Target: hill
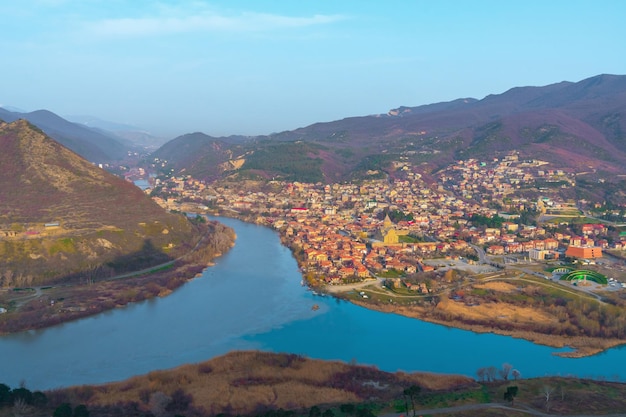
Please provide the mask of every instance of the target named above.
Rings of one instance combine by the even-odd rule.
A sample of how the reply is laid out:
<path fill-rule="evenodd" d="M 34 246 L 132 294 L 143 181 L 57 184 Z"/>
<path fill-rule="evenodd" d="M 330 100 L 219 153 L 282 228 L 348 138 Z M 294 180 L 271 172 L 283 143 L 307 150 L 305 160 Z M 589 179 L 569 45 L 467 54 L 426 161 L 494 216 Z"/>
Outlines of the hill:
<path fill-rule="evenodd" d="M 98 131 L 82 125 L 70 122 L 47 110 L 39 110 L 27 113 L 12 112 L 0 107 L 0 120 L 11 122 L 21 119 L 27 120 L 66 147 L 72 150 L 86 159 L 93 162 L 102 163 L 120 160 L 124 158 L 131 146 L 123 144 L 121 140 L 102 131 Z"/>
<path fill-rule="evenodd" d="M 124 416 L 186 416 L 190 417 L 235 416 L 295 417 L 299 416 L 338 417 L 362 417 L 414 415 L 474 416 L 579 415 L 624 416 L 626 384 L 575 378 L 551 377 L 511 380 L 506 373 L 507 363 L 500 369 L 489 367 L 490 376 L 478 381 L 465 376 L 424 373 L 384 372 L 374 367 L 310 359 L 295 354 L 254 352 L 230 352 L 229 354 L 202 363 L 185 365 L 171 370 L 157 371 L 118 382 L 95 386 L 89 385 L 32 392 L 25 387 L 9 387 L 0 383 L 0 416 L 73 415 L 89 415 L 93 417 Z M 23 399 L 21 406 L 12 406 L 11 400 Z"/>
<path fill-rule="evenodd" d="M 230 175 L 271 177 L 303 181 L 311 180 L 329 182 L 363 177 L 387 169 L 390 161 L 402 157 L 429 171 L 435 170 L 456 159 L 485 158 L 513 150 L 517 150 L 522 158 L 545 160 L 561 168 L 584 169 L 606 174 L 626 173 L 626 75 L 599 75 L 579 82 L 562 82 L 540 87 L 515 87 L 501 94 L 490 95 L 480 100 L 468 98 L 416 107 L 399 107 L 381 115 L 348 118 L 327 123 L 318 123 L 305 127 L 272 135 L 244 138 L 209 138 L 198 141 L 199 133 L 181 136 L 165 145 L 153 154 L 162 160 L 167 160 L 174 169 L 201 178 Z"/>
<path fill-rule="evenodd" d="M 177 257 L 186 252 L 198 241 L 201 232 L 182 216 L 167 213 L 135 186 L 98 168 L 55 141 L 24 119 L 11 123 L 0 123 L 0 202 L 0 256 L 2 260 L 0 275 L 2 286 L 30 285 L 84 279 L 86 275 L 109 276 L 158 264 Z"/>

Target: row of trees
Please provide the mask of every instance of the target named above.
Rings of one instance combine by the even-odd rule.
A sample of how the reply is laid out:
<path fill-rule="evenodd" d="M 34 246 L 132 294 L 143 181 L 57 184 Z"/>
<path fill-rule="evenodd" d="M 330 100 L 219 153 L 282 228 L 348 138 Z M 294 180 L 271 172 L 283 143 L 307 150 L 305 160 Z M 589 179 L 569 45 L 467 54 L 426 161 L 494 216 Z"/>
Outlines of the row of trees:
<path fill-rule="evenodd" d="M 508 363 L 504 363 L 500 369 L 494 366 L 484 367 L 479 368 L 476 372 L 479 380 L 483 382 L 494 382 L 499 378 L 505 381 L 509 380 L 510 376 L 517 381 L 521 376 L 521 373 L 516 369 L 514 369 L 512 365 Z"/>
<path fill-rule="evenodd" d="M 23 386 L 11 389 L 8 385 L 0 383 L 0 408 L 8 408 L 12 407 L 13 415 L 20 416 L 26 414 L 31 414 L 36 410 L 43 412 L 47 412 L 53 409 L 54 404 L 50 407 L 48 396 L 40 391 L 31 391 Z M 53 417 L 89 417 L 89 411 L 85 405 L 81 404 L 74 407 L 69 403 L 65 402 L 54 408 Z"/>

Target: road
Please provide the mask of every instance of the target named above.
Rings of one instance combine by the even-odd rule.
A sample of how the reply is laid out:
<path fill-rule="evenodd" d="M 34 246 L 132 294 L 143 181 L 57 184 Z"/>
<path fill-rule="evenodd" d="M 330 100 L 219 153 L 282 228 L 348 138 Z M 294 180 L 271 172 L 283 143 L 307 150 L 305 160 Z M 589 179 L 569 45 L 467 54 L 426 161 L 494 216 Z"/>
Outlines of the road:
<path fill-rule="evenodd" d="M 519 405 L 515 407 L 497 403 L 485 403 L 481 404 L 471 404 L 453 407 L 433 409 L 427 409 L 415 410 L 415 416 L 431 415 L 438 414 L 451 414 L 468 411 L 479 410 L 495 410 L 512 411 L 520 413 L 525 413 L 533 416 L 544 417 L 554 417 L 554 414 L 548 414 L 528 407 L 524 405 Z M 392 413 L 379 416 L 381 417 L 411 417 L 414 415 L 412 411 L 408 413 Z M 598 417 L 601 415 L 577 414 L 572 414 L 568 415 L 558 415 L 562 417 Z M 625 417 L 624 413 L 618 414 L 602 414 L 601 417 Z"/>
<path fill-rule="evenodd" d="M 208 229 L 205 234 L 201 237 L 192 249 L 187 253 L 177 258 L 164 263 L 140 270 L 122 274 L 98 280 L 99 282 L 118 280 L 142 275 L 154 272 L 172 266 L 176 262 L 196 251 L 209 233 Z M 16 301 L 15 308 L 18 308 L 30 301 L 41 297 L 45 288 L 55 288 L 49 285 L 45 285 L 43 286 L 37 286 L 25 288 L 25 290 L 34 290 L 34 294 L 30 292 L 22 297 L 14 299 Z M 69 287 L 83 284 L 61 284 L 54 287 Z"/>

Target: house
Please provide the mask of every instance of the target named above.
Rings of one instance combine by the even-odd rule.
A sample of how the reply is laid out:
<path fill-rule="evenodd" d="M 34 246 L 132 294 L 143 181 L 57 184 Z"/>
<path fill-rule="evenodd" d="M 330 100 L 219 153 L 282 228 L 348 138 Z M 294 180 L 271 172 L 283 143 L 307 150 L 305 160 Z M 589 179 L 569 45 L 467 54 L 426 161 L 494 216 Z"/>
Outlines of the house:
<path fill-rule="evenodd" d="M 489 246 L 486 251 L 489 254 L 496 255 L 500 255 L 504 254 L 504 247 L 500 245 L 491 245 L 493 246 Z"/>
<path fill-rule="evenodd" d="M 602 258 L 602 248 L 598 247 L 588 247 L 574 246 L 570 245 L 567 249 L 565 253 L 566 256 L 581 259 L 587 259 Z"/>

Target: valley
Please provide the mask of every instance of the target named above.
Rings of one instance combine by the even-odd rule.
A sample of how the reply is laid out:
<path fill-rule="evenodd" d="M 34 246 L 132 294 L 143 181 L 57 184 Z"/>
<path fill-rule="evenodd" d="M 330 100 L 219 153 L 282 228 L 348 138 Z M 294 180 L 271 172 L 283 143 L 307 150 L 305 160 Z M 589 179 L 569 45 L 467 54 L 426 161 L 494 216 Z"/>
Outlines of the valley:
<path fill-rule="evenodd" d="M 291 302 L 272 306 L 266 322 L 249 316 L 241 333 L 224 333 L 239 346 L 274 335 L 274 326 L 291 328 L 281 308 L 301 319 L 324 315 L 330 308 L 321 300 L 327 295 L 365 309 L 377 319 L 387 314 L 469 331 L 465 336 L 488 333 L 558 349 L 550 354 L 561 360 L 593 360 L 598 353 L 613 351 L 626 343 L 626 151 L 622 135 L 625 77 L 602 75 L 578 82 L 512 89 L 502 94 L 419 107 L 391 109 L 387 114 L 344 119 L 264 136 L 211 137 L 200 132 L 179 136 L 148 155 L 95 134 L 85 148 L 74 141 L 87 133 L 47 112 L 23 113 L 31 119 L 0 124 L 2 142 L 0 195 L 3 205 L 0 215 L 0 333 L 18 335 L 25 330 L 44 329 L 126 306 L 150 309 L 143 301 L 163 298 L 197 277 L 209 276 L 213 262 L 236 248 L 234 231 L 219 221 L 229 216 L 274 231 L 297 263 L 299 277 L 312 296 L 290 287 Z M 231 397 L 223 404 L 212 398 L 198 412 L 251 412 L 245 406 L 255 401 L 269 407 L 305 408 L 321 404 L 317 395 L 331 395 L 322 389 L 307 403 L 292 404 Z M 134 381 L 123 388 L 144 403 L 127 406 L 147 411 L 158 398 L 185 400 L 185 394 L 163 384 L 168 395 L 155 391 L 162 378 L 152 377 L 147 391 L 134 392 Z M 248 283 L 251 299 L 242 289 L 234 294 L 238 304 L 258 308 L 274 300 L 265 284 L 253 279 Z M 273 381 L 249 375 L 228 384 L 285 398 Z M 480 382 L 496 383 L 490 366 L 476 370 Z M 48 132 L 95 162 L 89 162 L 47 136 Z M 89 396 L 90 406 L 106 410 L 113 405 Z M 174 321 L 186 322 L 197 313 L 183 308 L 186 319 L 170 311 Z M 239 266 L 255 269 L 252 258 L 251 248 Z M 140 179 L 150 186 L 142 191 L 129 181 Z M 364 400 L 355 396 L 338 397 L 329 402 Z M 286 338 L 277 336 L 271 346 L 285 346 Z M 0 115 L 15 121 L 19 114 L 2 111 Z M 288 369 L 299 357 L 286 356 Z M 225 293 L 216 292 L 213 309 Z M 225 348 L 211 345 L 211 356 Z M 255 364 L 266 360 L 263 355 L 253 358 Z M 526 399 L 540 408 L 537 398 Z M 238 313 L 231 313 L 233 329 Z"/>

